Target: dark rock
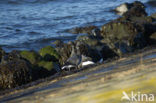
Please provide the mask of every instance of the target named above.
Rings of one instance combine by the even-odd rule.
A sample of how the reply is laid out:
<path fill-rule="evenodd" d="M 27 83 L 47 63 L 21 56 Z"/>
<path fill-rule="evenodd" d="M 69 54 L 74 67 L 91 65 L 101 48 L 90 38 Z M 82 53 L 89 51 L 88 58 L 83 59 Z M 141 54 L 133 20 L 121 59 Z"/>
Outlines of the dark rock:
<path fill-rule="evenodd" d="M 138 17 L 142 17 L 143 15 L 143 17 L 147 16 L 147 14 L 144 8 L 140 7 L 136 7 L 138 6 L 131 8 L 129 11 L 124 14 L 124 16 L 130 17 L 134 16 Z"/>
<path fill-rule="evenodd" d="M 107 44 L 103 44 L 103 47 L 100 52 L 102 56 L 103 60 L 105 60 L 118 56 L 115 52 L 111 49 L 110 48 Z"/>
<path fill-rule="evenodd" d="M 8 53 L 3 53 L 1 60 L 1 64 L 4 64 L 10 61 L 13 61 L 14 59 L 14 61 L 18 59 L 20 59 L 20 55 L 19 51 L 13 50 L 12 52 Z"/>
<path fill-rule="evenodd" d="M 84 27 L 77 27 L 66 31 L 73 34 L 78 34 L 82 33 L 87 34 L 91 34 L 93 32 L 91 31 L 97 28 L 96 26 L 88 26 Z"/>
<path fill-rule="evenodd" d="M 5 64 L 0 64 L 0 89 L 14 88 L 15 87 L 20 86 L 24 84 L 29 83 L 32 79 L 31 69 L 30 68 L 26 61 L 18 59 L 10 61 L 9 61 Z"/>
<path fill-rule="evenodd" d="M 53 44 L 57 47 L 62 47 L 64 45 L 63 41 L 59 40 L 57 40 L 52 43 Z"/>
<path fill-rule="evenodd" d="M 146 40 L 144 33 L 144 27 L 143 27 L 140 25 L 138 25 L 134 23 L 126 21 L 125 22 L 121 21 L 123 22 L 111 22 L 102 26 L 102 35 L 106 44 L 116 53 L 119 55 L 122 55 L 124 53 L 130 52 L 138 48 L 142 48 L 147 45 Z"/>
<path fill-rule="evenodd" d="M 62 65 L 64 65 L 67 60 L 70 56 L 72 48 L 71 49 L 72 44 L 63 44 L 63 47 L 57 47 L 56 49 L 58 53 L 60 56 L 59 63 Z"/>
<path fill-rule="evenodd" d="M 147 16 L 147 13 L 146 13 L 144 4 L 138 1 L 136 1 L 132 3 L 125 3 L 118 6 L 115 10 L 116 11 L 117 11 L 119 15 L 122 15 L 127 17 L 136 16 L 136 17 Z"/>
<path fill-rule="evenodd" d="M 2 60 L 2 58 L 5 54 L 5 52 L 0 46 L 0 64 Z"/>

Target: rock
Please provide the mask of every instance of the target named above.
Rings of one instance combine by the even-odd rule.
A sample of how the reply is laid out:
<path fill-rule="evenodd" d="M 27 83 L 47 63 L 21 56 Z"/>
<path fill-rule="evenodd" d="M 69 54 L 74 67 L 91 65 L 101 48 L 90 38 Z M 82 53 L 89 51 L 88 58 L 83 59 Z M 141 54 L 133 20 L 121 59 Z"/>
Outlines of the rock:
<path fill-rule="evenodd" d="M 102 31 L 101 29 L 102 34 L 101 34 L 103 37 L 105 42 L 113 51 L 119 55 L 123 55 L 121 54 L 125 53 L 133 51 L 138 48 L 142 48 L 147 45 L 146 39 L 144 33 L 144 27 L 141 26 L 131 22 L 126 21 L 122 22 L 124 21 L 120 22 L 112 22 L 108 23 L 103 26 L 102 27 Z"/>
<path fill-rule="evenodd" d="M 36 64 L 41 58 L 39 54 L 34 51 L 27 51 L 25 50 L 20 52 L 21 57 L 27 60 L 32 64 Z"/>
<path fill-rule="evenodd" d="M 20 59 L 20 56 L 19 51 L 13 50 L 12 52 L 8 53 L 3 53 L 1 60 L 1 64 L 4 64 L 10 61 L 14 61 L 12 60 L 17 61 L 15 60 Z"/>
<path fill-rule="evenodd" d="M 2 58 L 5 54 L 5 52 L 0 46 L 0 64 L 2 60 Z"/>
<path fill-rule="evenodd" d="M 132 8 L 127 12 L 124 14 L 122 15 L 129 17 L 135 16 L 138 17 L 143 17 L 147 16 L 147 14 L 144 8 L 140 7 L 134 7 Z"/>
<path fill-rule="evenodd" d="M 105 60 L 112 58 L 117 56 L 117 55 L 108 45 L 104 43 L 102 49 L 101 48 L 100 52 L 102 56 L 102 59 Z"/>
<path fill-rule="evenodd" d="M 122 4 L 115 8 L 115 12 L 116 11 L 118 15 L 122 15 L 127 12 L 130 8 L 130 4 L 126 3 L 125 3 L 123 4 Z"/>
<path fill-rule="evenodd" d="M 47 61 L 54 61 L 54 62 L 59 60 L 60 55 L 59 57 L 59 55 L 55 49 L 56 48 L 54 48 L 51 46 L 47 46 L 43 48 L 42 47 L 39 51 L 39 54 Z"/>
<path fill-rule="evenodd" d="M 43 61 L 43 60 L 39 62 L 38 61 L 38 66 L 43 68 L 49 71 L 50 72 L 56 73 L 54 72 L 57 72 L 55 71 L 60 72 L 59 64 L 54 62 L 47 61 Z"/>
<path fill-rule="evenodd" d="M 32 79 L 31 68 L 30 70 L 29 66 L 26 61 L 18 59 L 17 60 L 13 60 L 8 62 L 5 64 L 0 64 L 0 89 L 2 90 L 10 88 L 12 88 L 23 85 L 24 84 L 29 83 Z"/>
<path fill-rule="evenodd" d="M 88 26 L 84 27 L 77 27 L 66 31 L 73 34 L 81 34 L 79 33 L 87 34 L 91 34 L 93 32 L 91 31 L 97 28 L 96 26 Z"/>
<path fill-rule="evenodd" d="M 62 47 L 64 45 L 63 42 L 64 41 L 58 40 L 55 41 L 51 44 L 53 44 L 57 47 Z"/>
<path fill-rule="evenodd" d="M 83 42 L 90 46 L 95 46 L 99 44 L 100 44 L 99 40 L 96 38 L 92 36 L 84 35 L 80 36 L 78 36 L 77 39 L 78 40 Z"/>
<path fill-rule="evenodd" d="M 64 44 L 63 47 L 57 47 L 56 49 L 58 53 L 60 56 L 59 63 L 62 65 L 64 65 L 67 60 L 69 57 L 71 53 L 71 48 L 72 44 Z"/>
<path fill-rule="evenodd" d="M 115 10 L 119 15 L 127 16 L 128 17 L 135 16 L 139 17 L 143 16 L 147 16 L 147 13 L 146 13 L 144 4 L 138 1 L 136 1 L 132 3 L 125 3 L 118 6 Z"/>

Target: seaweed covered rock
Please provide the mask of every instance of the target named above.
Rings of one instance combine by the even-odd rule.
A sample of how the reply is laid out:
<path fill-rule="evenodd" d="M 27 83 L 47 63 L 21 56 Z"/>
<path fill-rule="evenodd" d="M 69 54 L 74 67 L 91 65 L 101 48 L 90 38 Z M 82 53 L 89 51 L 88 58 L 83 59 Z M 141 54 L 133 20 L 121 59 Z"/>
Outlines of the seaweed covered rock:
<path fill-rule="evenodd" d="M 59 72 L 60 71 L 59 64 L 55 62 L 47 61 L 41 60 L 43 61 L 38 62 L 38 66 L 43 68 L 49 71 L 50 72 L 51 72 L 55 73 L 56 71 Z"/>
<path fill-rule="evenodd" d="M 29 51 L 25 50 L 20 52 L 21 57 L 27 60 L 32 64 L 36 64 L 40 59 L 41 58 L 39 54 L 38 54 L 34 51 Z"/>
<path fill-rule="evenodd" d="M 18 51 L 14 50 L 12 52 L 8 53 L 3 53 L 1 60 L 1 64 L 5 64 L 6 63 L 14 60 L 15 61 L 18 59 L 20 59 L 20 55 Z"/>
<path fill-rule="evenodd" d="M 0 88 L 1 90 L 9 88 L 13 88 L 19 86 L 20 86 L 29 82 L 32 80 L 32 76 L 30 67 L 29 66 L 26 61 L 18 59 L 14 60 L 8 62 L 4 64 L 0 64 Z"/>
<path fill-rule="evenodd" d="M 91 34 L 93 32 L 91 31 L 97 28 L 96 26 L 88 26 L 84 27 L 77 27 L 66 31 L 73 34 L 78 34 L 82 33 L 87 34 Z"/>
<path fill-rule="evenodd" d="M 122 55 L 124 53 L 130 52 L 138 48 L 138 49 L 143 47 L 147 45 L 146 39 L 144 33 L 144 27 L 128 21 L 124 21 L 120 22 L 111 22 L 102 26 L 102 30 L 101 34 L 103 37 L 106 44 L 114 51 L 119 55 Z"/>
<path fill-rule="evenodd" d="M 78 36 L 77 39 L 78 40 L 83 42 L 89 45 L 90 46 L 96 46 L 100 43 L 98 39 L 94 37 L 86 35 L 80 35 L 82 36 Z"/>
<path fill-rule="evenodd" d="M 51 46 L 47 46 L 43 48 L 42 47 L 39 51 L 39 54 L 47 61 L 58 61 L 60 57 L 56 50 L 54 50 L 56 49 Z"/>

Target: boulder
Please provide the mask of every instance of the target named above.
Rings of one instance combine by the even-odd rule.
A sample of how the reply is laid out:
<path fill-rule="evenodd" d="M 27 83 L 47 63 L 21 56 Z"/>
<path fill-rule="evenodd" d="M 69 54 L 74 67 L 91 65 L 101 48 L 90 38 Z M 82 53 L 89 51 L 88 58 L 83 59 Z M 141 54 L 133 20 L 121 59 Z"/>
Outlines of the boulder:
<path fill-rule="evenodd" d="M 54 62 L 59 60 L 60 56 L 59 55 L 55 49 L 56 48 L 54 48 L 51 46 L 47 46 L 43 48 L 42 48 L 39 50 L 39 54 L 47 61 L 54 61 Z"/>
<path fill-rule="evenodd" d="M 50 72 L 55 73 L 57 72 L 55 71 L 60 72 L 59 64 L 55 62 L 47 61 L 41 60 L 43 61 L 39 61 L 38 63 L 38 67 L 44 68 L 45 69 L 49 71 Z"/>
<path fill-rule="evenodd" d="M 114 21 L 116 22 L 111 22 L 106 24 L 102 26 L 101 31 L 101 35 L 102 35 L 104 40 L 103 40 L 113 51 L 119 55 L 123 55 L 121 54 L 133 51 L 138 48 L 142 48 L 147 45 L 146 39 L 144 34 L 144 30 L 145 31 L 143 26 L 142 25 L 138 25 L 135 23 L 127 21 L 118 21 L 120 22 Z"/>
<path fill-rule="evenodd" d="M 5 52 L 0 46 L 0 64 L 2 60 L 2 58 L 5 54 Z"/>
<path fill-rule="evenodd" d="M 41 58 L 39 54 L 34 51 L 29 51 L 25 50 L 20 52 L 21 57 L 27 60 L 32 64 L 36 64 Z"/>
<path fill-rule="evenodd" d="M 0 88 L 1 90 L 5 89 L 12 88 L 23 85 L 24 84 L 29 83 L 32 79 L 32 73 L 30 68 L 26 61 L 18 59 L 10 61 L 8 61 L 8 62 L 4 64 L 0 64 Z"/>
<path fill-rule="evenodd" d="M 132 3 L 126 3 L 122 4 L 117 7 L 116 6 L 115 12 L 116 10 L 117 14 L 122 15 L 127 17 L 136 16 L 136 17 L 147 16 L 147 13 L 146 13 L 144 4 L 139 1 L 136 1 Z"/>

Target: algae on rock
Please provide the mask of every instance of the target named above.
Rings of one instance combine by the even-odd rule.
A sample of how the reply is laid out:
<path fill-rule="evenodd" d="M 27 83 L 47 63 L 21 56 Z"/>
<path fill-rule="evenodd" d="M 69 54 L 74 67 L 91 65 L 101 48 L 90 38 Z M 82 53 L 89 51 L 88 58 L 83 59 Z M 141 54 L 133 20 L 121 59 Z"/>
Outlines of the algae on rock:
<path fill-rule="evenodd" d="M 60 57 L 56 50 L 54 50 L 56 49 L 51 46 L 47 46 L 43 48 L 42 47 L 39 51 L 39 54 L 44 58 L 46 59 L 49 58 L 47 59 L 51 61 L 52 58 L 52 61 L 56 61 L 56 59 L 59 60 L 59 56 Z"/>
<path fill-rule="evenodd" d="M 33 51 L 27 51 L 25 50 L 20 52 L 21 57 L 27 60 L 32 64 L 36 64 L 40 59 L 40 55 Z"/>

